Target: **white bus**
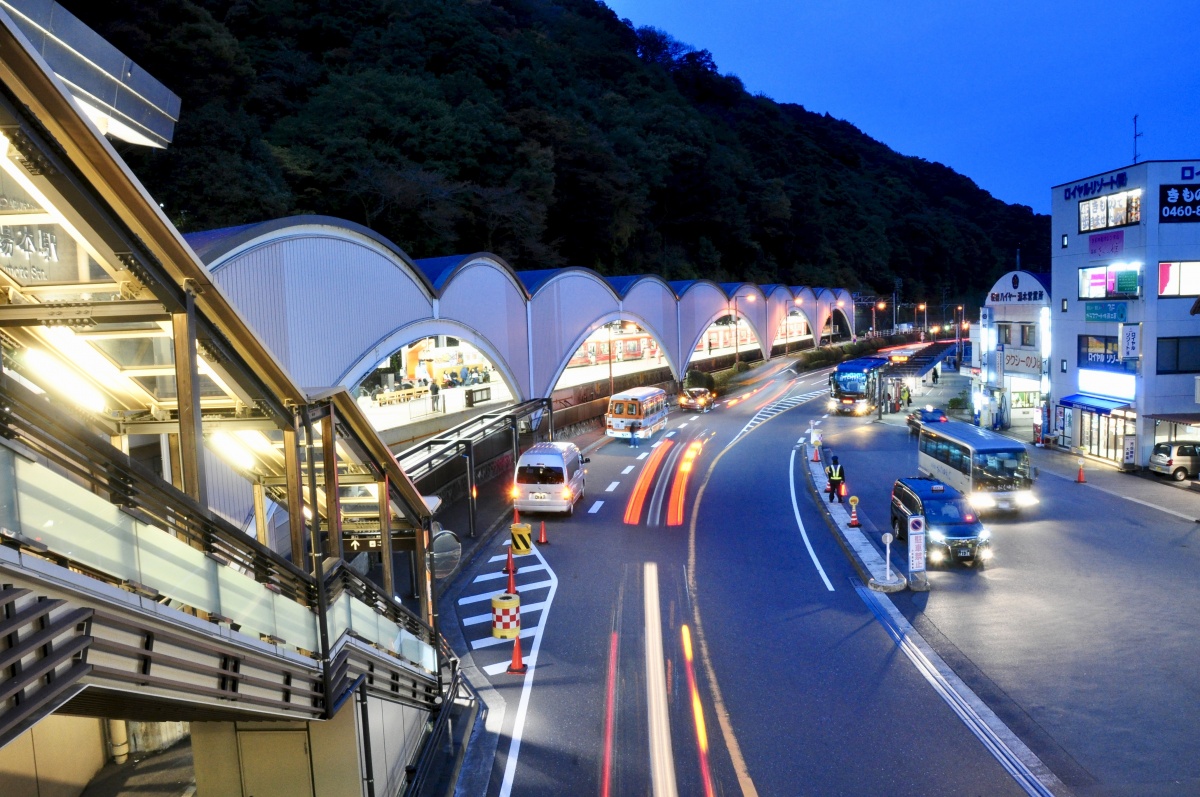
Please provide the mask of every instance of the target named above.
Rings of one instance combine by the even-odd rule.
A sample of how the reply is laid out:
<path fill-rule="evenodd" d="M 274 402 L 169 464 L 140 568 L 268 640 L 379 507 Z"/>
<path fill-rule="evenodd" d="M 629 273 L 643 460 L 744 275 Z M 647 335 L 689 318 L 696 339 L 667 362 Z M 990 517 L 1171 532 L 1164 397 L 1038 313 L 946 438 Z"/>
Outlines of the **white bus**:
<path fill-rule="evenodd" d="M 647 438 L 666 426 L 669 407 L 665 390 L 654 387 L 640 387 L 614 394 L 610 399 L 609 408 L 605 416 L 606 436 L 628 439 L 631 434 L 631 426 L 636 422 L 638 439 Z"/>
<path fill-rule="evenodd" d="M 919 437 L 918 470 L 958 489 L 978 512 L 994 509 L 1014 511 L 1039 503 L 1032 489 L 1037 470 L 1032 467 L 1028 451 L 1022 443 L 961 421 L 924 425 Z"/>

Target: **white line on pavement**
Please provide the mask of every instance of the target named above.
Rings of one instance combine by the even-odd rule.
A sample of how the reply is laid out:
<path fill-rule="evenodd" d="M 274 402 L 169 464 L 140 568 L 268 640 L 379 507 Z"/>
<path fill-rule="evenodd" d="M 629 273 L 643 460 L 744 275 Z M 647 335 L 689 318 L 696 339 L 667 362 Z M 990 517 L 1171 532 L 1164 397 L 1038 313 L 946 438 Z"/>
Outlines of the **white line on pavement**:
<path fill-rule="evenodd" d="M 502 571 L 487 573 L 477 576 L 472 583 L 478 583 L 507 577 L 507 573 Z M 516 574 L 518 575 L 530 572 L 547 569 L 545 564 L 536 564 L 517 568 Z"/>
<path fill-rule="evenodd" d="M 495 664 L 485 666 L 481 668 L 488 676 L 494 676 L 506 672 L 511 663 L 506 661 L 502 661 Z M 523 657 L 523 663 L 528 667 L 532 669 L 536 664 L 536 658 L 532 653 Z M 511 793 L 511 779 L 506 768 L 505 781 L 508 787 L 508 791 L 502 790 L 501 794 L 506 795 Z M 513 762 L 515 774 L 515 758 Z M 514 744 L 518 741 L 514 739 Z M 512 747 L 510 744 L 510 752 Z"/>
<path fill-rule="evenodd" d="M 597 500 L 588 511 L 589 514 L 596 514 L 605 502 L 601 500 Z"/>
<path fill-rule="evenodd" d="M 657 564 L 647 561 L 644 565 L 644 599 L 646 687 L 651 773 L 654 797 L 674 797 L 677 793 L 671 741 L 670 720 L 667 701 Z"/>
<path fill-rule="evenodd" d="M 682 423 L 676 428 L 681 429 L 687 426 L 688 424 L 686 421 L 685 423 Z"/>
<path fill-rule="evenodd" d="M 505 590 L 501 589 L 458 599 L 458 605 L 465 605 L 489 601 L 498 595 L 505 593 Z M 523 594 L 533 590 L 549 587 L 555 582 L 548 580 L 531 584 L 521 585 L 519 591 Z"/>
<path fill-rule="evenodd" d="M 620 483 L 615 481 L 608 485 L 605 491 L 608 492 L 612 492 L 616 490 Z"/>
<path fill-rule="evenodd" d="M 626 475 L 634 470 L 635 466 L 631 465 L 622 470 L 622 475 Z"/>
<path fill-rule="evenodd" d="M 466 626 L 475 625 L 491 622 L 493 615 L 489 613 L 467 617 L 461 620 L 462 624 Z M 520 606 L 522 616 L 542 609 L 547 604 L 544 601 Z"/>
<path fill-rule="evenodd" d="M 476 650 L 483 648 L 492 647 L 506 643 L 510 643 L 513 641 L 508 638 L 484 637 L 471 642 L 471 649 Z M 537 627 L 521 628 L 520 635 L 522 639 L 527 639 L 533 637 L 538 631 Z M 521 607 L 522 616 L 526 608 Z"/>
<path fill-rule="evenodd" d="M 636 458 L 639 460 L 645 459 L 649 454 L 649 452 L 645 452 L 641 454 Z"/>
<path fill-rule="evenodd" d="M 792 504 L 796 521 L 806 547 L 815 566 L 829 591 L 834 591 L 834 588 L 818 560 L 807 535 L 799 512 L 795 488 L 795 478 L 794 467 L 796 455 L 796 449 L 792 449 L 789 467 L 789 483 Z"/>

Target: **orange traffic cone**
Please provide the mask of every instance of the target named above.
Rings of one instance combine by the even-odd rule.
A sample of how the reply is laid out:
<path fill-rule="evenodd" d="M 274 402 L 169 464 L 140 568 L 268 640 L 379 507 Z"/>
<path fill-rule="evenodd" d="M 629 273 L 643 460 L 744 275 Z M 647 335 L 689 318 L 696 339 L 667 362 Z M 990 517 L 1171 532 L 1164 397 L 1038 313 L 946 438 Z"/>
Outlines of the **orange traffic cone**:
<path fill-rule="evenodd" d="M 508 550 L 507 561 L 505 566 L 502 571 L 503 572 L 509 574 L 513 574 L 515 570 L 513 559 L 511 542 Z"/>
<path fill-rule="evenodd" d="M 857 514 L 856 503 L 851 503 L 851 513 L 848 525 L 850 527 L 858 528 L 861 525 L 858 519 Z"/>
<path fill-rule="evenodd" d="M 522 674 L 526 673 L 528 668 L 523 661 L 520 637 L 519 633 L 514 639 L 514 645 L 512 659 L 510 665 L 507 669 L 507 673 L 514 674 Z"/>
<path fill-rule="evenodd" d="M 541 521 L 540 528 L 540 533 L 537 542 L 538 545 L 545 545 L 550 544 L 546 534 L 546 529 L 544 521 Z"/>
<path fill-rule="evenodd" d="M 515 567 L 512 567 L 510 557 L 510 568 L 508 571 L 508 579 L 506 592 L 509 594 L 514 595 L 518 594 L 515 582 Z"/>
<path fill-rule="evenodd" d="M 520 521 L 518 510 L 514 504 L 513 511 L 513 524 L 517 524 L 521 522 Z"/>
<path fill-rule="evenodd" d="M 1084 473 L 1084 467 L 1083 469 L 1084 460 L 1081 458 L 1079 461 L 1079 467 L 1076 482 L 1080 484 L 1086 483 L 1086 479 Z"/>
<path fill-rule="evenodd" d="M 824 489 L 824 493 L 828 494 L 831 493 L 832 487 L 831 489 L 831 484 L 828 480 L 827 482 Z"/>
<path fill-rule="evenodd" d="M 813 452 L 811 462 L 820 462 L 821 460 L 819 450 L 819 446 L 813 444 L 812 448 Z"/>

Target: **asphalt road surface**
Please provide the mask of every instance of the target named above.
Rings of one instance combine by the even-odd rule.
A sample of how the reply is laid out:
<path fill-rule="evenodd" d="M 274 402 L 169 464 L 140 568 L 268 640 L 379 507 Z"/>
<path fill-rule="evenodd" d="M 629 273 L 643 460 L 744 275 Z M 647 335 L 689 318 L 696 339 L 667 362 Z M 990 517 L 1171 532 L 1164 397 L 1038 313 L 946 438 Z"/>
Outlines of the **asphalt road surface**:
<path fill-rule="evenodd" d="M 637 449 L 613 440 L 591 451 L 586 494 L 573 518 L 525 516 L 537 529 L 544 519 L 550 544 L 516 560 L 522 604 L 524 676 L 506 673 L 514 645 L 490 639 L 490 595 L 504 587 L 505 533 L 477 557 L 463 587 L 450 595 L 474 666 L 496 691 L 491 719 L 499 739 L 489 795 L 629 794 L 1002 795 L 1025 791 L 903 653 L 865 601 L 855 573 L 810 493 L 795 444 L 818 422 L 828 445 L 842 458 L 864 522 L 876 540 L 888 524 L 888 494 L 895 477 L 916 473 L 915 444 L 902 426 L 850 418 L 825 418 L 825 372 L 802 376 L 787 370 L 701 415 L 672 415 L 668 428 Z M 992 520 L 997 561 L 985 571 L 960 567 L 930 572 L 930 593 L 902 593 L 890 599 L 955 671 L 1053 772 L 1058 794 L 1200 794 L 1195 618 L 1196 524 L 1044 472 L 1038 488 L 1043 503 L 1022 518 Z"/>

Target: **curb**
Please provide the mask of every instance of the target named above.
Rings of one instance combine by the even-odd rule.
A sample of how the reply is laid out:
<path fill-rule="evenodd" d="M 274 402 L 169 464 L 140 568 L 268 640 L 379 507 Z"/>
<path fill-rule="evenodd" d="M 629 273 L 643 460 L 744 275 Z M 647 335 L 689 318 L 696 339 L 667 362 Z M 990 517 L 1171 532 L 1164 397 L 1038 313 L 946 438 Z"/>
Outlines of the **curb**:
<path fill-rule="evenodd" d="M 892 574 L 896 577 L 888 581 L 881 562 L 875 566 L 865 560 L 859 550 L 848 537 L 848 533 L 834 517 L 817 486 L 811 466 L 811 447 L 807 444 L 802 444 L 802 450 L 806 452 L 804 470 L 809 491 L 814 500 L 821 508 L 821 514 L 830 531 L 844 551 L 856 571 L 861 582 L 868 585 L 873 591 L 893 593 L 908 588 L 908 578 L 893 566 Z M 867 545 L 871 544 L 861 529 L 853 529 L 861 534 Z M 824 454 L 820 462 L 824 463 Z"/>

